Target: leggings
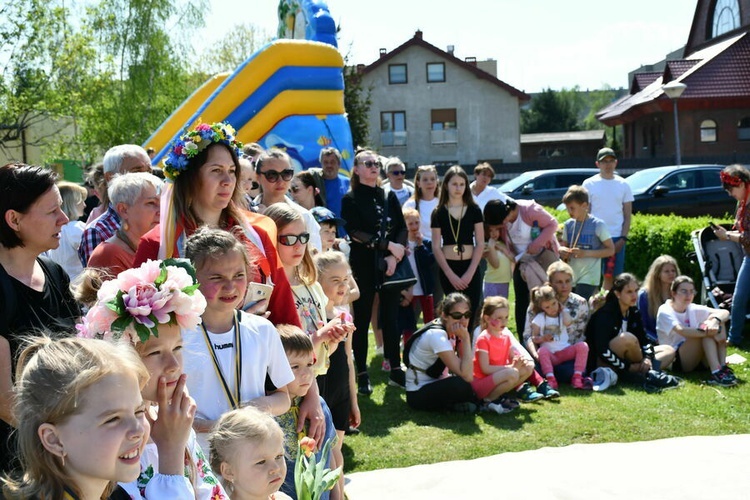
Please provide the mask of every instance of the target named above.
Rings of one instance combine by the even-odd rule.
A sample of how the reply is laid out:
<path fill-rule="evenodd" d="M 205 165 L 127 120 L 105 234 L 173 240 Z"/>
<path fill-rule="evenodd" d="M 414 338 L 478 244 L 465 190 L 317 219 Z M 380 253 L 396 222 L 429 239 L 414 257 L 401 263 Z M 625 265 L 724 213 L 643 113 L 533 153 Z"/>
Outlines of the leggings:
<path fill-rule="evenodd" d="M 468 288 L 464 290 L 456 290 L 441 268 L 440 279 L 445 295 L 455 292 L 460 292 L 467 296 L 470 300 L 472 313 L 472 326 L 478 312 L 481 308 L 482 281 L 483 281 L 482 275 L 477 268 L 472 278 Z M 471 259 L 465 260 L 446 260 L 448 266 L 454 273 L 460 277 L 467 271 L 471 263 Z"/>
<path fill-rule="evenodd" d="M 538 350 L 539 360 L 544 376 L 554 375 L 553 367 L 570 360 L 574 360 L 574 370 L 578 373 L 585 373 L 589 350 L 588 345 L 584 342 L 578 342 L 554 353 L 550 351 L 545 346 L 541 346 Z"/>
<path fill-rule="evenodd" d="M 408 405 L 414 409 L 428 411 L 436 411 L 450 409 L 454 405 L 458 403 L 469 402 L 478 402 L 470 383 L 457 376 L 450 376 L 427 384 L 416 391 L 406 391 L 406 398 Z"/>

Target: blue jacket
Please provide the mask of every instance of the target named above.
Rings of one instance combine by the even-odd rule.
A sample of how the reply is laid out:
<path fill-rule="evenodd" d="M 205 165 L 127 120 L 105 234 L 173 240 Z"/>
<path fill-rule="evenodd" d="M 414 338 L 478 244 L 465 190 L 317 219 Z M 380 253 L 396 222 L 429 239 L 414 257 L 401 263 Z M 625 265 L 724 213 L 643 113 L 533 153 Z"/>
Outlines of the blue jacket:
<path fill-rule="evenodd" d="M 432 270 L 435 261 L 430 240 L 423 239 L 422 244 L 415 247 L 414 253 L 415 261 L 417 269 L 416 272 L 423 291 L 424 295 L 432 295 L 434 292 L 434 280 Z"/>

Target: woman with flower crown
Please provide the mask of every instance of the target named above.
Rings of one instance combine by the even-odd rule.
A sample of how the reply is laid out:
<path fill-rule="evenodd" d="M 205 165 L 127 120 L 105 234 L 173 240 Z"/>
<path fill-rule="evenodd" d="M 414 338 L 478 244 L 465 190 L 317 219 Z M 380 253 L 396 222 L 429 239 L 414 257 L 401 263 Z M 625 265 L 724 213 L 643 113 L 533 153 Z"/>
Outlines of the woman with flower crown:
<path fill-rule="evenodd" d="M 733 230 L 729 231 L 719 226 L 714 226 L 714 234 L 721 240 L 736 241 L 742 248 L 744 256 L 736 280 L 731 311 L 731 321 L 728 336 L 728 345 L 737 346 L 742 342 L 747 310 L 750 299 L 750 211 L 748 207 L 750 203 L 750 171 L 741 165 L 736 164 L 728 166 L 721 171 L 720 176 L 723 187 L 731 197 L 737 200 L 737 208 Z"/>
<path fill-rule="evenodd" d="M 132 498 L 155 499 L 192 499 L 219 500 L 228 498 L 213 472 L 192 428 L 197 406 L 186 390 L 186 377 L 183 368 L 181 329 L 192 329 L 196 328 L 206 307 L 206 300 L 199 290 L 194 269 L 185 259 L 172 259 L 164 261 L 149 261 L 137 268 L 124 271 L 115 279 L 103 282 L 97 293 L 97 300 L 78 327 L 80 337 L 105 339 L 115 341 L 123 337 L 131 342 L 148 370 L 150 378 L 141 391 L 143 399 L 148 402 L 147 417 L 152 427 L 149 442 L 139 451 L 141 472 L 137 480 L 130 483 L 120 484 Z"/>
<path fill-rule="evenodd" d="M 164 172 L 167 182 L 162 194 L 162 205 L 159 224 L 141 238 L 134 261 L 135 267 L 149 259 L 179 257 L 184 255 L 185 241 L 201 225 L 229 230 L 245 243 L 249 253 L 257 264 L 257 269 L 252 269 L 251 281 L 275 285 L 267 304 L 257 304 L 258 310 L 267 308 L 270 312 L 269 318 L 274 324 L 287 323 L 299 325 L 299 320 L 294 310 L 291 289 L 282 268 L 278 264 L 278 258 L 273 241 L 257 222 L 264 217 L 242 209 L 242 191 L 239 183 L 241 168 L 238 160 L 242 144 L 236 140 L 234 129 L 227 123 L 202 123 L 179 138 L 164 162 Z"/>

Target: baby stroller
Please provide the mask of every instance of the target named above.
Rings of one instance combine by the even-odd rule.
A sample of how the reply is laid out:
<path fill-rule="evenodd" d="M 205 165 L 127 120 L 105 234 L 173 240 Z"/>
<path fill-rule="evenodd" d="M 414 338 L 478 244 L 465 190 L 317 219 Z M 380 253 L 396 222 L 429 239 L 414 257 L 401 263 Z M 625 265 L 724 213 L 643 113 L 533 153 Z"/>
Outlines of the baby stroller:
<path fill-rule="evenodd" d="M 736 284 L 736 280 L 743 258 L 743 252 L 740 244 L 735 242 L 719 240 L 710 226 L 702 229 L 694 230 L 691 234 L 691 238 L 694 249 L 689 255 L 690 260 L 698 265 L 702 275 L 701 296 L 701 303 L 710 307 L 731 310 L 732 295 Z M 724 228 L 731 229 L 731 224 L 721 224 Z"/>

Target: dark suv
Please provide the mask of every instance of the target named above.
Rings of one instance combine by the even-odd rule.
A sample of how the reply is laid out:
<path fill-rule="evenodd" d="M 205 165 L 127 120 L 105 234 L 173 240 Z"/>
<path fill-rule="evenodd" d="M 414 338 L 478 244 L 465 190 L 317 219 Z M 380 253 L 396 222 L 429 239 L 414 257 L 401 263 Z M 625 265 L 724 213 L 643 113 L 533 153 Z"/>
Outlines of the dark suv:
<path fill-rule="evenodd" d="M 527 171 L 497 187 L 497 189 L 514 199 L 532 199 L 543 206 L 556 207 L 561 203 L 563 196 L 571 185 L 581 185 L 584 180 L 599 173 L 598 168 L 570 168 L 563 169 Z"/>
<path fill-rule="evenodd" d="M 634 196 L 633 211 L 648 214 L 674 214 L 682 216 L 702 216 L 721 217 L 728 213 L 733 214 L 737 202 L 722 189 L 719 173 L 724 167 L 720 165 L 685 165 L 683 166 L 669 166 L 648 168 L 637 172 L 626 178 Z"/>

